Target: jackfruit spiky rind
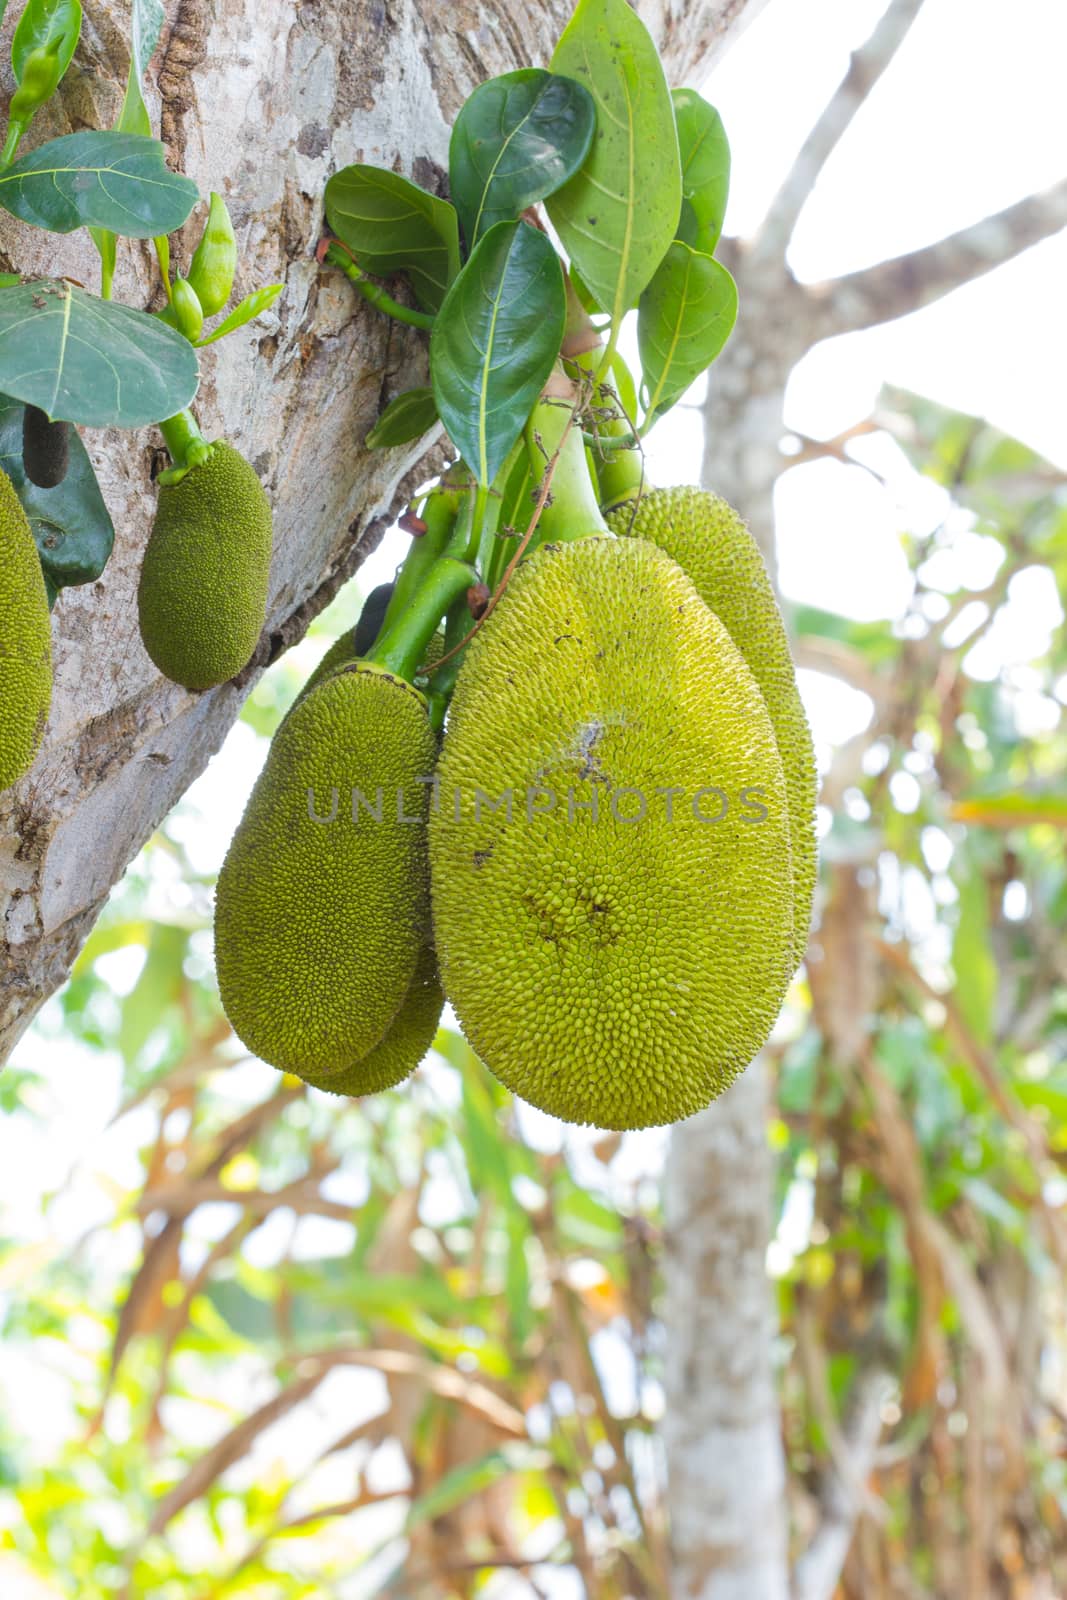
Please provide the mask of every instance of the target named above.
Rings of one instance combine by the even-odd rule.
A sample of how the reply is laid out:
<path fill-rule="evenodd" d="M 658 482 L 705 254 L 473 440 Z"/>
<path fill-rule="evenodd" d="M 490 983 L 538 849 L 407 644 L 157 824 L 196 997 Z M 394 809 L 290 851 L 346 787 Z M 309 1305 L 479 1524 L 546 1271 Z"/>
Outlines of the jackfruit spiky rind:
<path fill-rule="evenodd" d="M 433 1042 L 445 1001 L 438 976 L 435 953 L 430 945 L 425 945 L 410 987 L 396 1015 L 379 1044 L 356 1066 L 337 1073 L 321 1074 L 304 1072 L 305 1081 L 321 1090 L 342 1096 L 360 1097 L 393 1088 L 405 1080 L 419 1066 Z"/>
<path fill-rule="evenodd" d="M 355 1068 L 382 1041 L 410 987 L 429 924 L 425 821 L 429 786 L 437 746 L 422 696 L 402 679 L 362 664 L 322 682 L 290 715 L 279 730 L 220 872 L 216 901 L 216 961 L 222 1005 L 246 1047 L 276 1067 L 300 1076 L 345 1073 Z M 351 801 L 355 789 L 375 810 Z"/>
<path fill-rule="evenodd" d="M 537 551 L 517 572 L 502 603 L 470 645 L 457 685 L 438 770 L 438 799 L 429 819 L 435 938 L 446 992 L 474 1049 L 505 1086 L 563 1120 L 630 1129 L 671 1122 L 704 1108 L 739 1073 L 767 1038 L 791 974 L 792 904 L 785 781 L 770 719 L 756 683 L 728 634 L 675 562 L 644 541 L 593 537 Z M 530 819 L 526 790 L 539 786 L 557 794 L 556 810 Z M 765 820 L 744 820 L 740 790 L 761 789 Z M 475 806 L 475 790 L 498 802 L 511 789 L 514 815 Z M 625 789 L 638 789 L 646 802 L 645 821 L 615 821 L 611 795 L 621 816 L 640 814 Z M 727 791 L 728 813 L 720 822 L 697 820 L 721 811 L 708 786 Z M 665 790 L 676 791 L 669 821 Z M 597 794 L 599 821 L 586 809 Z"/>
<path fill-rule="evenodd" d="M 643 538 L 663 549 L 689 575 L 701 597 L 722 622 L 750 668 L 764 696 L 779 745 L 787 785 L 795 896 L 794 913 L 796 960 L 799 964 L 807 944 L 817 867 L 815 812 L 817 774 L 811 734 L 797 684 L 786 631 L 761 551 L 740 516 L 725 500 L 699 488 L 669 488 L 650 491 L 635 506 L 627 503 L 607 517 L 615 533 Z"/>
<path fill-rule="evenodd" d="M 156 519 L 144 556 L 138 595 L 141 636 L 151 659 L 167 677 L 189 689 L 201 691 L 230 680 L 249 663 L 265 623 L 272 541 L 271 506 L 254 470 L 228 443 L 218 442 L 207 460 L 191 469 L 179 482 L 160 488 Z"/>
<path fill-rule="evenodd" d="M 52 683 L 49 603 L 39 557 L 26 515 L 8 476 L 0 471 L 0 791 L 11 786 L 29 771 L 40 745 L 50 708 Z"/>

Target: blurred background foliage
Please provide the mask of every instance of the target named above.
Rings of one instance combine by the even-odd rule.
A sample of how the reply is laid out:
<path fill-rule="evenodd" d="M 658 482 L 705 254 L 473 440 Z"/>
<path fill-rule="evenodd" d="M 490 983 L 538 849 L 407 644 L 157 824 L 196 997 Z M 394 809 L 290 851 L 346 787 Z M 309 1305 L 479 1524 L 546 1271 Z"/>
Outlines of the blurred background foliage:
<path fill-rule="evenodd" d="M 18 1144 L 41 1183 L 7 1205 L 0 1251 L 4 1360 L 0 1370 L 0 1593 L 8 1597 L 296 1600 L 300 1597 L 667 1596 L 667 1496 L 655 1425 L 662 1411 L 658 1181 L 666 1137 L 569 1130 L 511 1101 L 449 1027 L 409 1084 L 366 1102 L 339 1101 L 246 1059 L 219 1011 L 209 948 L 213 870 L 196 841 L 235 822 L 209 772 L 118 885 L 69 982 L 0 1081 L 6 1159 Z M 773 1039 L 776 1226 L 768 1262 L 780 1296 L 778 1356 L 800 1595 L 820 1593 L 801 1551 L 836 1511 L 828 1486 L 862 1462 L 862 1512 L 838 1591 L 844 1596 L 999 1596 L 1047 1600 L 1067 1592 L 1067 779 L 1067 644 L 1055 629 L 1014 665 L 989 644 L 1035 583 L 1067 591 L 1067 477 L 1015 439 L 911 394 L 885 390 L 871 420 L 826 448 L 878 477 L 921 474 L 936 514 L 901 534 L 916 584 L 905 616 L 883 624 L 798 606 L 792 617 L 802 667 L 839 676 L 871 700 L 869 724 L 825 761 L 821 910 L 810 953 Z M 315 658 L 359 609 L 353 590 L 259 684 L 230 745 L 252 767 Z"/>

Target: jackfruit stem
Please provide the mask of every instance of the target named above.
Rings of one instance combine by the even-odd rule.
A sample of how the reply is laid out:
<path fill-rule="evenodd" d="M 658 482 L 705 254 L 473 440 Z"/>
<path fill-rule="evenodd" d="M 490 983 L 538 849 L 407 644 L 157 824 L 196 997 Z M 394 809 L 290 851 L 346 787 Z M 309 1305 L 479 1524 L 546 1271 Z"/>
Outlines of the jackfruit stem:
<path fill-rule="evenodd" d="M 542 398 L 535 406 L 526 427 L 526 445 L 535 485 L 542 484 L 550 463 L 555 459 L 550 491 L 543 508 L 536 533 L 536 544 L 565 541 L 608 532 L 589 470 L 580 428 L 573 424 L 573 404 L 560 400 Z"/>
<path fill-rule="evenodd" d="M 397 320 L 414 327 L 427 330 L 432 329 L 434 322 L 433 316 L 401 305 L 388 294 L 384 287 L 372 282 L 361 270 L 339 241 L 332 241 L 321 256 L 324 262 L 339 267 L 351 281 L 358 292 L 376 309 Z"/>
<path fill-rule="evenodd" d="M 606 513 L 629 500 L 637 498 L 648 488 L 645 477 L 643 456 L 634 439 L 634 420 L 625 416 L 615 400 L 598 383 L 594 395 L 594 404 L 612 410 L 613 416 L 597 420 L 596 441 L 591 450 L 601 506 Z M 570 359 L 580 371 L 599 375 L 600 362 L 598 350 L 577 353 Z M 613 448 L 613 440 L 618 440 L 619 444 Z"/>
<path fill-rule="evenodd" d="M 397 578 L 392 596 L 379 633 L 380 638 L 389 630 L 397 619 L 407 611 L 427 575 L 441 556 L 446 553 L 461 505 L 462 491 L 443 480 L 430 493 L 423 506 L 422 517 L 426 525 L 426 533 L 412 541 Z"/>
<path fill-rule="evenodd" d="M 427 573 L 404 607 L 381 633 L 365 660 L 411 682 L 425 658 L 427 648 L 443 617 L 479 578 L 470 564 L 440 556 Z"/>
<path fill-rule="evenodd" d="M 159 475 L 157 482 L 161 485 L 175 484 L 181 481 L 192 468 L 205 462 L 212 455 L 213 447 L 203 436 L 190 410 L 184 409 L 175 415 L 160 422 L 159 426 L 168 452 L 174 465 Z"/>
<path fill-rule="evenodd" d="M 466 652 L 459 648 L 471 630 L 471 618 L 465 595 L 454 601 L 446 616 L 443 663 L 431 676 L 428 692 L 428 703 L 431 721 L 436 730 L 440 731 Z"/>

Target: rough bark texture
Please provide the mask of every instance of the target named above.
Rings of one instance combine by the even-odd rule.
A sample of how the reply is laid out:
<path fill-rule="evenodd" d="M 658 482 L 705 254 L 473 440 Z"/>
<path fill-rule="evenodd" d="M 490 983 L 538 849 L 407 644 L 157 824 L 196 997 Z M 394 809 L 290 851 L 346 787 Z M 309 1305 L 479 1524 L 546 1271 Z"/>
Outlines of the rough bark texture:
<path fill-rule="evenodd" d="M 679 1126 L 673 1134 L 664 1187 L 667 1354 L 665 1359 L 666 1409 L 662 1428 L 669 1467 L 673 1600 L 788 1600 L 785 1472 L 772 1350 L 776 1319 L 764 1263 L 770 1227 L 771 1158 L 766 1137 L 767 1073 L 757 1060 L 714 1107 Z"/>
<path fill-rule="evenodd" d="M 444 185 L 449 123 L 473 85 L 487 76 L 546 60 L 572 8 L 569 0 L 546 0 L 532 8 L 518 0 L 346 0 L 345 4 L 169 0 L 166 29 L 149 76 L 147 100 L 173 158 L 202 188 L 225 194 L 243 252 L 237 291 L 283 279 L 287 287 L 273 314 L 205 354 L 198 412 L 208 436 L 227 436 L 254 463 L 274 502 L 275 544 L 269 623 L 253 664 L 239 680 L 197 698 L 162 680 L 140 646 L 134 602 L 139 562 L 152 517 L 154 436 L 95 433 L 87 438 L 117 530 L 116 553 L 100 583 L 63 594 L 54 613 L 56 688 L 47 740 L 32 772 L 16 789 L 0 795 L 0 1062 L 44 1000 L 62 982 L 112 883 L 218 748 L 260 670 L 296 639 L 381 535 L 418 451 L 365 452 L 361 440 L 388 398 L 425 377 L 424 340 L 369 310 L 338 274 L 318 271 L 313 258 L 325 182 L 332 169 L 358 159 L 390 166 L 439 191 Z M 127 70 L 129 15 L 121 0 L 89 0 L 79 52 L 56 103 L 37 121 L 26 147 L 67 131 L 114 123 Z M 670 71 L 679 82 L 702 69 L 762 0 L 646 0 L 642 12 L 661 39 Z M 85 233 L 59 241 L 6 219 L 0 225 L 0 255 L 26 272 L 58 270 L 95 286 L 98 264 Z M 121 244 L 116 298 L 149 305 L 154 277 L 150 247 Z M 187 264 L 189 238 L 176 241 L 176 266 Z"/>

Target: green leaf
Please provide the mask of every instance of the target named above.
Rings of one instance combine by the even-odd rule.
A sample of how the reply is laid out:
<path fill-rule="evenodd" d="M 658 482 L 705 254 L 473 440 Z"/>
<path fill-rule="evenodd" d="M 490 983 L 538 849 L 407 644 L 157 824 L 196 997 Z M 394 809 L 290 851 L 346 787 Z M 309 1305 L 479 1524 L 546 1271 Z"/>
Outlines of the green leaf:
<path fill-rule="evenodd" d="M 547 202 L 548 213 L 571 259 L 594 298 L 609 313 L 616 327 L 648 284 L 674 237 L 682 196 L 678 141 L 671 99 L 656 49 L 645 27 L 624 0 L 580 0 L 574 15 L 563 34 L 552 59 L 552 69 L 587 86 L 596 101 L 598 128 L 591 150 L 580 172 Z"/>
<path fill-rule="evenodd" d="M 160 38 L 164 16 L 161 0 L 133 0 L 131 23 L 131 56 L 125 96 L 116 128 L 123 133 L 145 137 L 151 137 L 151 126 L 141 87 L 143 78 Z M 109 286 L 113 278 L 117 259 L 117 236 L 112 230 L 93 227 L 89 231 L 101 258 L 103 283 Z"/>
<path fill-rule="evenodd" d="M 454 207 L 401 176 L 374 166 L 358 164 L 337 171 L 327 183 L 325 198 L 327 222 L 338 238 L 350 249 L 363 271 L 382 278 L 400 272 L 406 273 L 421 304 L 430 311 L 437 311 L 460 268 L 458 218 Z"/>
<path fill-rule="evenodd" d="M 676 88 L 671 91 L 680 149 L 683 200 L 676 236 L 694 249 L 709 255 L 713 253 L 722 231 L 730 182 L 730 147 L 719 113 L 691 88 Z"/>
<path fill-rule="evenodd" d="M 647 393 L 646 425 L 671 407 L 720 353 L 733 328 L 737 312 L 737 288 L 729 272 L 713 259 L 678 241 L 673 243 L 639 302 L 638 338 L 643 380 Z"/>
<path fill-rule="evenodd" d="M 452 441 L 484 487 L 491 483 L 523 428 L 530 411 L 559 354 L 567 314 L 561 262 L 545 234 L 523 222 L 501 222 L 484 235 L 440 309 L 430 341 L 431 378 L 438 411 Z"/>
<path fill-rule="evenodd" d="M 90 582 L 99 577 L 112 553 L 115 530 L 85 447 L 73 429 L 69 443 L 69 465 L 62 484 L 43 490 L 25 476 L 22 457 L 23 404 L 5 395 L 0 395 L 0 467 L 8 475 L 25 511 L 36 542 L 45 575 L 53 590 Z"/>
<path fill-rule="evenodd" d="M 56 55 L 60 67 L 59 78 L 66 72 L 78 42 L 82 19 L 80 0 L 29 0 L 14 31 L 11 48 L 13 72 L 17 83 L 21 84 L 26 62 L 34 50 L 46 48 L 57 37 L 61 42 Z"/>
<path fill-rule="evenodd" d="M 455 123 L 450 144 L 450 180 L 452 196 L 470 248 L 497 222 L 516 220 L 524 209 L 556 191 L 578 171 L 587 156 L 596 129 L 596 107 L 587 89 L 573 80 L 538 69 L 523 69 L 493 78 L 476 88 L 463 105 Z"/>
<path fill-rule="evenodd" d="M 988 896 L 985 880 L 977 869 L 973 869 L 959 884 L 959 917 L 952 948 L 952 965 L 956 980 L 955 998 L 968 1029 L 980 1044 L 987 1044 L 992 1040 L 998 983 L 997 965 L 990 951 L 989 934 Z"/>
<path fill-rule="evenodd" d="M 130 238 L 142 238 L 170 232 L 182 226 L 197 199 L 196 184 L 166 168 L 164 147 L 159 141 L 117 132 L 91 131 L 62 136 L 37 148 L 0 175 L 0 205 L 25 222 L 62 234 L 92 224 Z"/>
<path fill-rule="evenodd" d="M 0 389 L 26 404 L 36 404 L 54 420 L 64 419 L 90 426 L 140 427 L 172 415 L 188 404 L 195 394 L 199 375 L 196 353 L 182 336 L 144 312 L 98 299 L 66 281 L 39 279 L 0 294 Z"/>
<path fill-rule="evenodd" d="M 131 57 L 125 98 L 117 125 L 119 131 L 144 137 L 151 135 L 151 126 L 141 87 L 142 81 L 160 38 L 165 13 L 161 0 L 133 0 L 131 23 Z"/>
<path fill-rule="evenodd" d="M 223 321 L 208 335 L 197 340 L 196 344 L 198 348 L 205 346 L 237 330 L 270 308 L 275 302 L 284 288 L 284 284 L 274 284 L 262 287 L 246 296 Z"/>
<path fill-rule="evenodd" d="M 366 446 L 373 449 L 400 445 L 420 437 L 438 420 L 437 406 L 431 388 L 416 388 L 399 395 L 388 405 L 366 437 Z"/>

